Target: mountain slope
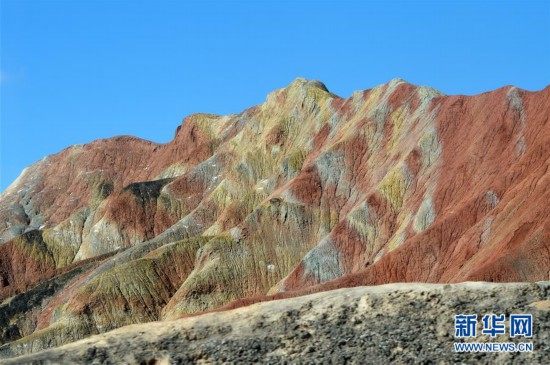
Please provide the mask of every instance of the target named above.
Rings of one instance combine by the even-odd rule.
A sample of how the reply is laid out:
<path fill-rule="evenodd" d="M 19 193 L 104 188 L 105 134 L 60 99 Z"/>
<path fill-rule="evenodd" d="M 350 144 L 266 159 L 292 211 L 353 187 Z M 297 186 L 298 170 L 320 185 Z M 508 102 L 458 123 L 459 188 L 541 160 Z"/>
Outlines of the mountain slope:
<path fill-rule="evenodd" d="M 71 147 L 31 165 L 0 197 L 0 285 L 2 342 L 9 342 L 1 351 L 27 352 L 56 345 L 132 323 L 173 318 L 222 306 L 236 299 L 296 290 L 303 292 L 388 282 L 531 281 L 547 279 L 550 268 L 549 169 L 550 159 L 550 87 L 536 93 L 509 87 L 474 96 L 446 96 L 432 88 L 415 86 L 398 79 L 343 99 L 329 92 L 321 82 L 298 79 L 285 88 L 271 93 L 265 103 L 233 116 L 195 114 L 185 119 L 171 142 L 161 145 L 131 137 L 119 137 Z"/>

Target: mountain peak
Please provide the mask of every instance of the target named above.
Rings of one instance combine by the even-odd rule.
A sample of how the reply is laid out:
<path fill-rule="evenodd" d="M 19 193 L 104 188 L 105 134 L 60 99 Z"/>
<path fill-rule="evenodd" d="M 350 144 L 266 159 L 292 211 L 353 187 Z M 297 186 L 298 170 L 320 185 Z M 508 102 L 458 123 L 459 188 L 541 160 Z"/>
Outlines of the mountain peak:
<path fill-rule="evenodd" d="M 388 83 L 388 84 L 393 85 L 402 83 L 409 84 L 410 84 L 409 82 L 401 78 L 392 78 Z"/>
<path fill-rule="evenodd" d="M 303 87 L 310 88 L 308 87 L 320 89 L 326 92 L 330 92 L 324 83 L 318 80 L 309 80 L 305 78 L 301 77 L 298 77 L 289 84 L 285 89 L 296 88 L 296 87 L 305 88 Z"/>

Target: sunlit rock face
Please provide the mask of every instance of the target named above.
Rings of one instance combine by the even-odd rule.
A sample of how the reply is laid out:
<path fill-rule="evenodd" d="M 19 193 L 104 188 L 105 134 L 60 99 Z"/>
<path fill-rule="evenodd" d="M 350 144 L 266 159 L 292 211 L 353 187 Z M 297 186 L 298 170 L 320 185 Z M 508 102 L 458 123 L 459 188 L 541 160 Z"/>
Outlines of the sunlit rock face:
<path fill-rule="evenodd" d="M 321 82 L 297 79 L 288 86 L 269 94 L 265 102 L 236 115 L 193 114 L 185 119 L 170 143 L 160 144 L 125 136 L 72 146 L 25 169 L 19 178 L 0 196 L 0 300 L 0 337 L 2 354 L 23 353 L 68 342 L 128 324 L 173 318 L 222 306 L 234 300 L 293 291 L 307 292 L 347 286 L 395 282 L 530 281 L 548 279 L 550 264 L 550 87 L 536 93 L 509 87 L 474 96 L 446 96 L 432 88 L 415 86 L 398 79 L 344 99 L 329 92 Z"/>

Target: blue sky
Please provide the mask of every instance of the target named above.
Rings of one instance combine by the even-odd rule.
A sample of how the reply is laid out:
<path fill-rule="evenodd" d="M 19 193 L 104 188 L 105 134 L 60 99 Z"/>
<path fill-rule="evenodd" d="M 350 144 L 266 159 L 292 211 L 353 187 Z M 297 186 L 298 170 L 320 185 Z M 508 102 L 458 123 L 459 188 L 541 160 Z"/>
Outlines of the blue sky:
<path fill-rule="evenodd" d="M 536 1 L 271 1 L 48 1 L 0 0 L 1 28 L 0 190 L 5 189 L 26 166 L 67 146 L 122 134 L 133 135 L 159 142 L 168 142 L 185 116 L 195 112 L 234 113 L 264 101 L 268 92 L 286 85 L 299 76 L 323 81 L 330 90 L 342 96 L 349 96 L 354 90 L 367 89 L 399 76 L 415 84 L 432 86 L 448 94 L 473 94 L 512 84 L 530 90 L 540 90 L 550 83 L 550 1 Z"/>

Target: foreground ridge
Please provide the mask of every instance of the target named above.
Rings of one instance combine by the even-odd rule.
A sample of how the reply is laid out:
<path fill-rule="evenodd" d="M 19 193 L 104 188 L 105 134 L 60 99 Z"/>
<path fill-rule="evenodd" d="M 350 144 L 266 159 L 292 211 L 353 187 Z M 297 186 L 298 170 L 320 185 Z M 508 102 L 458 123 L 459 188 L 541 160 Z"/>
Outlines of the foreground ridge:
<path fill-rule="evenodd" d="M 58 363 L 84 364 L 99 360 L 103 363 L 154 363 L 158 364 L 207 362 L 212 363 L 236 362 L 245 363 L 280 363 L 287 361 L 300 363 L 341 362 L 359 362 L 386 363 L 392 361 L 414 363 L 428 361 L 440 363 L 473 362 L 485 364 L 506 363 L 544 364 L 550 362 L 550 282 L 531 284 L 510 283 L 504 284 L 471 282 L 451 285 L 417 283 L 348 288 L 295 298 L 258 304 L 236 310 L 202 315 L 177 321 L 159 322 L 129 326 L 71 344 L 4 362 L 6 364 L 35 364 Z M 453 342 L 465 342 L 454 338 L 454 315 L 458 313 L 485 313 L 490 308 L 498 313 L 533 313 L 534 352 L 490 353 L 458 353 L 453 351 Z M 506 334 L 493 338 L 483 334 L 474 340 L 485 342 L 520 342 L 525 340 L 511 339 Z"/>

